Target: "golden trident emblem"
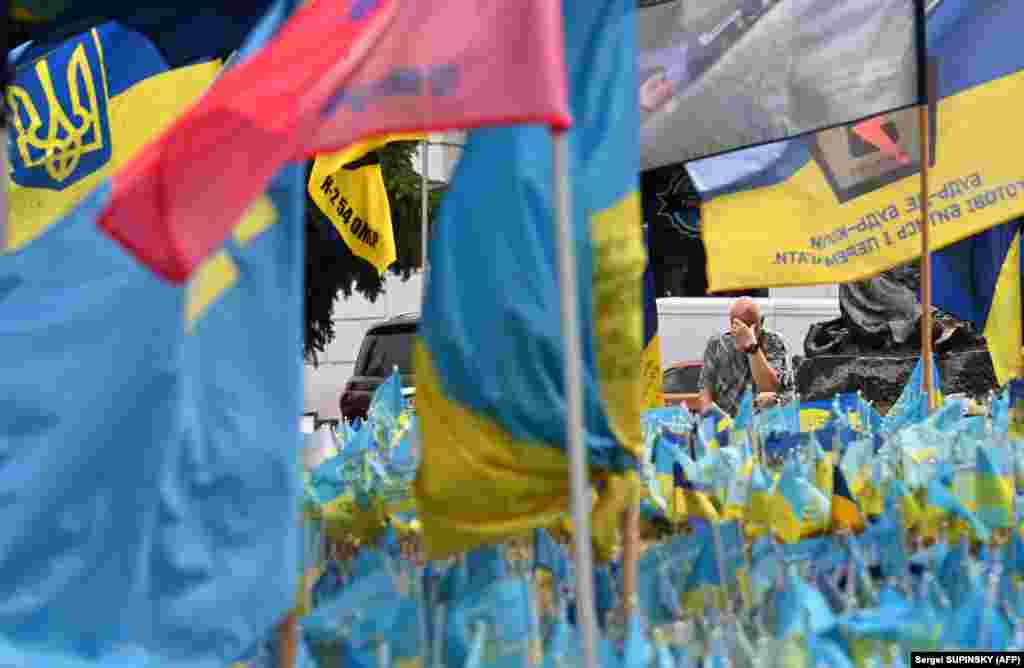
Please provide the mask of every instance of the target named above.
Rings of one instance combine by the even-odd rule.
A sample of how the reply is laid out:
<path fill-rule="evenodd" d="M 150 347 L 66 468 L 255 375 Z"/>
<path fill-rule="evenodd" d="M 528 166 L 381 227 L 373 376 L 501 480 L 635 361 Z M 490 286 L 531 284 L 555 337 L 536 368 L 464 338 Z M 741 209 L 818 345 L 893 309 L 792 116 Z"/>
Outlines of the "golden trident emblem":
<path fill-rule="evenodd" d="M 14 126 L 17 132 L 16 147 L 26 169 L 43 165 L 51 178 L 62 183 L 73 174 L 83 155 L 100 150 L 104 147 L 97 90 L 84 45 L 80 43 L 74 50 L 67 67 L 67 84 L 71 108 L 70 114 L 62 107 L 55 90 L 49 67 L 44 57 L 36 63 L 34 69 L 43 91 L 50 117 L 45 136 L 41 134 L 43 120 L 29 93 L 22 87 L 10 85 L 7 92 L 7 101 L 12 113 Z"/>

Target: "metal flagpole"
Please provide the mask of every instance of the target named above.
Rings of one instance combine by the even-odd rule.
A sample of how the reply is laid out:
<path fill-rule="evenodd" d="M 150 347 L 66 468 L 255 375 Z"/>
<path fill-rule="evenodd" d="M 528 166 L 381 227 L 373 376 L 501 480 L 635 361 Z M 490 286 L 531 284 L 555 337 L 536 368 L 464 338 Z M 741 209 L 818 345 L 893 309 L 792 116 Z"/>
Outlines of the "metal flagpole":
<path fill-rule="evenodd" d="M 595 617 L 593 593 L 593 573 L 590 524 L 591 498 L 588 465 L 584 449 L 583 392 L 581 362 L 581 349 L 576 266 L 575 239 L 571 218 L 572 195 L 570 188 L 568 165 L 568 145 L 565 133 L 553 133 L 553 170 L 555 201 L 555 224 L 557 228 L 558 266 L 562 336 L 565 347 L 566 434 L 570 465 L 571 505 L 574 528 L 574 553 L 576 584 L 576 616 L 581 635 L 584 668 L 596 668 L 595 643 Z"/>
<path fill-rule="evenodd" d="M 937 388 L 933 387 L 933 371 L 934 361 L 932 355 L 932 288 L 930 248 L 929 193 L 930 140 L 929 120 L 932 97 L 932 88 L 927 56 L 921 78 L 924 99 L 919 107 L 920 181 L 920 200 L 919 209 L 921 214 L 920 237 L 921 248 L 920 267 L 922 292 L 921 293 L 922 312 L 921 317 L 921 347 L 923 359 L 923 387 L 927 397 L 928 413 L 934 412 L 936 405 L 936 392 Z"/>
<path fill-rule="evenodd" d="M 425 291 L 427 275 L 429 269 L 428 256 L 428 246 L 429 226 L 428 222 L 429 208 L 428 168 L 429 164 L 429 145 L 427 140 L 422 140 L 421 145 L 421 257 L 423 274 L 422 283 Z"/>

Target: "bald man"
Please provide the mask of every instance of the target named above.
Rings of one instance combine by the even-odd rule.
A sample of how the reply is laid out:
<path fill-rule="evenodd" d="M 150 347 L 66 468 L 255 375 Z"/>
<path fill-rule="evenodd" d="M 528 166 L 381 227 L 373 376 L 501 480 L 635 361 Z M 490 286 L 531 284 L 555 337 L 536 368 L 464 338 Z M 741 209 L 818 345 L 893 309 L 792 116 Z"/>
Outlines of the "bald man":
<path fill-rule="evenodd" d="M 764 329 L 759 307 L 750 297 L 742 297 L 733 302 L 729 310 L 730 330 L 709 340 L 705 350 L 699 384 L 702 410 L 706 411 L 713 403 L 735 417 L 744 388 L 753 385 L 756 406 L 763 407 L 776 403 L 788 383 L 788 358 L 784 341 L 779 334 Z"/>

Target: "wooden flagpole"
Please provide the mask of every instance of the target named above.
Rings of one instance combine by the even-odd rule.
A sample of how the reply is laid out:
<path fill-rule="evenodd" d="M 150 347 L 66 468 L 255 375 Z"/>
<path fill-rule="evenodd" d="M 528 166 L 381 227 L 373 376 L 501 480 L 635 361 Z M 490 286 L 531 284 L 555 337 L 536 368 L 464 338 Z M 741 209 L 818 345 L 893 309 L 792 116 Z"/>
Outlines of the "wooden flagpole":
<path fill-rule="evenodd" d="M 927 397 L 928 413 L 934 412 L 936 406 L 936 392 L 940 389 L 933 386 L 934 368 L 932 337 L 932 271 L 930 253 L 930 234 L 929 171 L 931 162 L 930 123 L 930 113 L 933 102 L 933 74 L 929 60 L 925 55 L 921 78 L 924 98 L 919 108 L 920 178 L 920 198 L 919 209 L 921 214 L 920 237 L 921 248 L 920 267 L 922 291 L 921 296 L 921 347 L 923 359 L 923 387 Z M 927 48 L 922 39 L 921 49 Z"/>
<path fill-rule="evenodd" d="M 920 267 L 922 291 L 921 298 L 921 348 L 923 359 L 923 386 L 927 397 L 929 414 L 936 409 L 935 387 L 933 387 L 932 320 L 931 308 L 932 304 L 932 286 L 930 252 L 929 189 L 928 173 L 929 169 L 929 106 L 926 101 L 919 109 L 920 153 L 920 200 L 919 209 L 921 213 L 920 239 L 921 245 Z"/>
<path fill-rule="evenodd" d="M 293 609 L 276 628 L 277 640 L 277 667 L 282 668 L 292 668 L 297 665 L 298 645 L 298 634 L 297 613 Z"/>
<path fill-rule="evenodd" d="M 621 603 L 624 614 L 623 621 L 627 620 L 635 608 L 637 598 L 636 593 L 637 589 L 636 585 L 638 565 L 640 554 L 640 515 L 639 502 L 633 499 L 631 494 L 630 502 L 623 514 L 622 531 L 623 542 L 622 565 L 622 582 Z"/>

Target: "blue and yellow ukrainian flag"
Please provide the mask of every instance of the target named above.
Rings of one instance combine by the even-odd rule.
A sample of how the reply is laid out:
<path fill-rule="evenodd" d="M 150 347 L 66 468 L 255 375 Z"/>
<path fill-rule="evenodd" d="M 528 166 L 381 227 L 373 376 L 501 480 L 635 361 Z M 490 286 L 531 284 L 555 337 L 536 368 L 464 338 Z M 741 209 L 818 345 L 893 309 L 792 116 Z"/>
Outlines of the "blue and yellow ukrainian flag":
<path fill-rule="evenodd" d="M 699 525 L 709 522 L 717 522 L 721 519 L 719 513 L 714 504 L 709 490 L 702 485 L 695 483 L 684 465 L 687 459 L 684 454 L 673 466 L 673 496 L 672 505 L 674 518 L 676 522 L 686 521 L 693 525 Z"/>
<path fill-rule="evenodd" d="M 812 402 L 800 402 L 800 432 L 813 432 L 826 428 L 835 418 L 832 401 L 828 400 L 821 400 Z"/>
<path fill-rule="evenodd" d="M 788 460 L 773 492 L 777 499 L 774 508 L 775 512 L 772 527 L 776 536 L 785 543 L 792 543 L 827 530 L 831 522 L 830 500 L 799 472 L 799 465 L 793 460 Z"/>
<path fill-rule="evenodd" d="M 695 449 L 698 459 L 723 447 L 727 447 L 730 443 L 730 438 L 734 421 L 731 416 L 713 403 L 706 413 L 700 417 L 697 424 Z"/>
<path fill-rule="evenodd" d="M 749 574 L 744 566 L 743 553 L 745 542 L 738 522 L 730 521 L 711 526 L 706 525 L 698 529 L 694 540 L 702 545 L 697 557 L 683 584 L 681 594 L 683 607 L 690 612 L 699 613 L 705 611 L 709 602 L 716 607 L 725 607 L 730 588 L 738 588 L 745 601 L 750 601 Z M 715 531 L 719 532 L 718 541 L 710 533 Z"/>
<path fill-rule="evenodd" d="M 4 96 L 10 113 L 9 142 L 9 221 L 7 239 L 0 239 L 0 249 L 20 249 L 67 212 L 164 129 L 211 85 L 228 53 L 238 47 L 272 2 L 259 0 L 241 7 L 226 3 L 166 3 L 137 8 L 110 9 L 107 3 L 76 3 L 60 11 L 44 11 L 51 3 L 26 3 L 22 12 L 40 12 L 36 39 L 11 51 L 7 61 L 14 69 L 14 79 Z"/>
<path fill-rule="evenodd" d="M 1021 219 L 989 229 L 933 254 L 933 301 L 938 307 L 972 323 L 984 334 L 999 384 L 1003 385 L 1024 375 L 1022 314 L 1021 285 L 1022 280 L 1020 242 Z"/>
<path fill-rule="evenodd" d="M 731 425 L 732 429 L 736 431 L 745 432 L 753 426 L 754 420 L 753 391 L 749 384 L 744 390 L 741 396 L 736 416 Z"/>
<path fill-rule="evenodd" d="M 424 449 L 415 489 L 428 554 L 435 556 L 451 554 L 519 532 L 552 524 L 568 507 L 569 484 L 565 440 L 564 351 L 559 310 L 553 193 L 552 140 L 545 127 L 485 129 L 471 133 L 431 239 L 431 268 L 416 351 L 417 397 Z M 632 0 L 596 0 L 565 5 L 566 50 L 574 128 L 567 134 L 573 206 L 571 213 L 577 257 L 584 382 L 585 443 L 594 478 L 606 478 L 598 504 L 609 511 L 621 508 L 633 494 L 624 488 L 641 459 L 643 316 L 642 280 L 645 260 L 638 193 L 639 148 L 635 128 L 638 123 L 635 78 L 635 8 Z M 618 521 L 616 512 L 595 513 L 594 535 L 609 547 Z M 466 223 L 488 219 L 486 226 Z"/>
<path fill-rule="evenodd" d="M 897 400 L 882 419 L 882 428 L 884 432 L 893 433 L 905 426 L 921 423 L 928 418 L 929 412 L 927 396 L 924 392 L 924 361 L 922 356 L 917 362 L 909 378 Z M 937 361 L 933 354 L 931 367 L 932 375 L 932 385 L 936 398 L 937 406 L 943 406 L 943 395 L 941 391 L 941 381 Z"/>
<path fill-rule="evenodd" d="M 1020 440 L 1024 439 L 1024 380 L 1020 379 L 1013 379 L 1009 384 L 1007 392 L 1008 396 L 1007 422 L 1008 428 L 1008 434 L 1011 440 Z"/>
<path fill-rule="evenodd" d="M 773 492 L 771 477 L 764 470 L 759 463 L 755 461 L 752 466 L 750 478 L 750 489 L 744 517 L 745 523 L 745 531 L 749 537 L 756 537 L 770 532 L 778 512 L 776 507 L 780 501 Z"/>
<path fill-rule="evenodd" d="M 920 159 L 918 109 L 906 109 L 816 134 L 689 163 L 687 167 L 703 199 L 701 229 L 707 250 L 709 288 L 716 291 L 772 286 L 824 284 L 862 279 L 920 256 Z M 1024 56 L 1016 27 L 1024 21 L 1024 5 L 1017 0 L 943 0 L 927 18 L 927 52 L 934 64 L 936 89 L 930 115 L 930 242 L 936 250 L 1024 214 L 1024 188 L 1015 156 L 1024 151 L 1024 136 L 1006 130 L 1017 125 L 1017 110 L 1024 99 Z"/>
<path fill-rule="evenodd" d="M 109 204 L 110 186 L 104 183 L 30 245 L 0 258 L 0 416 L 0 485 L 5 491 L 0 507 L 0 595 L 7 603 L 0 612 L 0 664 L 224 666 L 239 658 L 270 631 L 293 604 L 298 584 L 300 475 L 297 456 L 301 443 L 295 420 L 302 407 L 303 185 L 300 166 L 283 170 L 222 247 L 202 264 L 186 285 L 166 281 L 101 232 L 96 222 Z"/>
<path fill-rule="evenodd" d="M 651 456 L 654 472 L 654 489 L 650 493 L 650 497 L 656 493 L 666 504 L 664 514 L 668 520 L 675 521 L 676 500 L 674 495 L 673 468 L 679 458 L 684 457 L 689 460 L 682 451 L 673 434 L 665 430 L 660 430 L 653 440 Z"/>
<path fill-rule="evenodd" d="M 1010 452 L 1007 448 L 986 446 L 977 447 L 976 455 L 975 490 L 974 494 L 976 507 L 975 511 L 981 521 L 991 529 L 1004 529 L 1012 527 L 1013 520 L 1015 487 L 1009 462 Z"/>

